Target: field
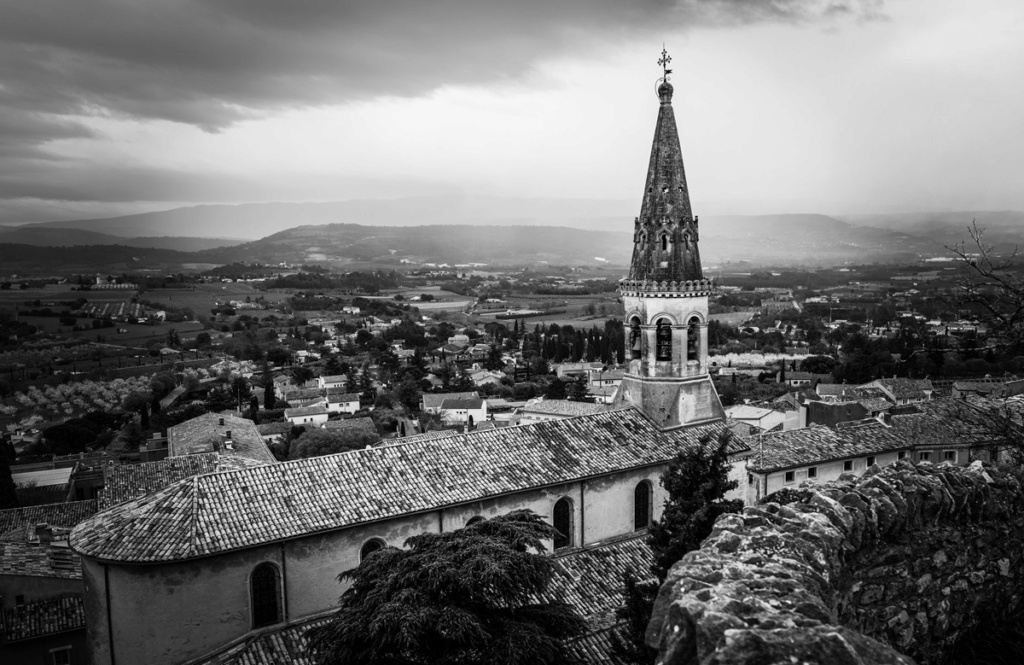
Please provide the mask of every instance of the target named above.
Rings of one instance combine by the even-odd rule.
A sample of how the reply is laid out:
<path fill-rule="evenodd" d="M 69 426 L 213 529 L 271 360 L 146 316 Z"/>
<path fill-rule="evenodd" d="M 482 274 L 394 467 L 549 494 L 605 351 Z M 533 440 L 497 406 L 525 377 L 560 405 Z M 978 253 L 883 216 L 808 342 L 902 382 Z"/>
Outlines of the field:
<path fill-rule="evenodd" d="M 757 310 L 748 310 L 750 311 L 734 312 L 728 312 L 709 315 L 709 319 L 733 326 L 738 326 L 750 319 L 753 315 L 757 313 Z"/>
<path fill-rule="evenodd" d="M 140 298 L 147 301 L 162 304 L 165 308 L 176 309 L 189 308 L 197 314 L 208 313 L 216 301 L 225 302 L 236 300 L 243 301 L 248 297 L 253 300 L 260 296 L 271 304 L 285 302 L 292 294 L 283 290 L 260 291 L 250 283 L 226 283 L 198 284 L 194 289 L 156 289 L 144 292 Z"/>

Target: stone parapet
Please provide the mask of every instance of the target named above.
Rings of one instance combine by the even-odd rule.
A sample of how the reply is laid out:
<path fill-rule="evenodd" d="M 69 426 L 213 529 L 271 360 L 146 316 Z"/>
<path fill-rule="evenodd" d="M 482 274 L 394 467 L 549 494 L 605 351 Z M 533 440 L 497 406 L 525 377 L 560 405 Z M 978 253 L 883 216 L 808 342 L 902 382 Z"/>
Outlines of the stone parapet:
<path fill-rule="evenodd" d="M 863 477 L 845 475 L 835 482 L 781 491 L 739 514 L 721 516 L 700 549 L 688 554 L 672 568 L 660 592 L 647 634 L 648 643 L 660 649 L 658 663 L 676 665 L 760 663 L 846 663 L 852 665 L 935 663 L 942 659 L 944 651 L 976 627 L 980 608 L 1017 608 L 1022 598 L 1024 527 L 1024 492 L 1019 475 L 976 462 L 969 467 L 899 462 L 883 469 L 872 467 Z"/>
<path fill-rule="evenodd" d="M 672 281 L 638 280 L 622 279 L 619 283 L 619 290 L 622 295 L 628 296 L 651 297 L 689 297 L 710 295 L 716 287 L 716 280 L 712 278 L 703 278 L 698 280 Z"/>

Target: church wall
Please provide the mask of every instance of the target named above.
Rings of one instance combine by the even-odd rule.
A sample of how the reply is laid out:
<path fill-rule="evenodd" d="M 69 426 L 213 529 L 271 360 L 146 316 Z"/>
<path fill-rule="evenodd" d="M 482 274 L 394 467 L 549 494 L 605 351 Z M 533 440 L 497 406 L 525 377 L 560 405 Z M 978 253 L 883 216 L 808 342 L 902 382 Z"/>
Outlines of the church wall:
<path fill-rule="evenodd" d="M 82 560 L 83 586 L 83 606 L 85 617 L 85 648 L 91 656 L 91 662 L 95 665 L 110 663 L 108 628 L 106 609 L 106 589 L 104 579 L 104 566 L 83 556 Z"/>
<path fill-rule="evenodd" d="M 665 464 L 627 471 L 587 481 L 584 490 L 585 501 L 584 512 L 586 533 L 584 541 L 587 545 L 634 532 L 634 492 L 637 484 L 645 480 L 651 483 L 653 491 L 652 513 L 654 519 L 660 519 L 667 493 L 660 483 L 660 476 L 668 466 Z"/>
<path fill-rule="evenodd" d="M 408 537 L 425 532 L 450 531 L 464 527 L 476 515 L 490 518 L 526 507 L 551 522 L 556 501 L 567 496 L 573 503 L 573 546 L 598 542 L 634 532 L 634 489 L 641 480 L 651 481 L 653 518 L 660 519 L 666 494 L 659 477 L 667 466 L 663 464 L 581 481 L 524 491 L 448 508 L 224 554 L 182 562 L 143 566 L 108 565 L 115 658 L 110 657 L 103 564 L 83 559 L 89 648 L 97 665 L 119 665 L 123 663 L 176 664 L 207 654 L 252 631 L 249 578 L 256 565 L 269 560 L 282 572 L 283 621 L 291 621 L 333 610 L 346 587 L 336 581 L 339 574 L 358 565 L 361 548 L 371 539 L 381 539 L 388 545 L 402 547 Z"/>
<path fill-rule="evenodd" d="M 201 656 L 245 634 L 251 629 L 249 576 L 257 564 L 267 561 L 280 565 L 280 547 L 275 544 L 249 550 L 237 551 L 218 556 L 177 563 L 146 566 L 108 565 L 107 570 L 110 603 L 109 614 L 113 627 L 114 654 L 111 658 L 106 630 L 106 595 L 102 587 L 103 567 L 87 560 L 85 566 L 99 583 L 94 594 L 87 587 L 86 598 L 88 637 L 95 665 L 122 665 L 126 663 L 146 663 L 150 665 L 171 665 Z"/>
<path fill-rule="evenodd" d="M 554 506 L 563 497 L 568 497 L 572 501 L 573 517 L 572 521 L 573 531 L 573 543 L 579 545 L 581 536 L 581 494 L 580 483 L 574 482 L 520 492 L 444 509 L 443 516 L 445 532 L 463 528 L 470 519 L 478 515 L 489 519 L 519 509 L 529 509 L 551 523 L 553 519 Z M 553 542 L 548 540 L 545 545 L 550 552 L 553 548 Z"/>
<path fill-rule="evenodd" d="M 371 539 L 381 539 L 389 546 L 402 547 L 406 539 L 417 534 L 439 531 L 439 513 L 434 511 L 307 537 L 282 544 L 285 560 L 286 589 L 289 620 L 320 613 L 336 607 L 341 594 L 349 585 L 337 583 L 337 576 L 342 572 L 359 566 L 361 548 Z"/>

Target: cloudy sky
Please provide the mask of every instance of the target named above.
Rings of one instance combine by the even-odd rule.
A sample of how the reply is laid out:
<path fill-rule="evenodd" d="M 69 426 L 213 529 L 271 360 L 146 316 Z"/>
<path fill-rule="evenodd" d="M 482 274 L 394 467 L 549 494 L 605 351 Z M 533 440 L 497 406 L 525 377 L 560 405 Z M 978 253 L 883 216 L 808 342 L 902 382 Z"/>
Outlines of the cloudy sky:
<path fill-rule="evenodd" d="M 1024 209 L 1024 3 L 1014 0 L 387 0 L 0 0 L 0 223 L 103 216 L 206 202 L 315 201 L 453 194 L 639 200 L 658 106 L 654 89 L 663 42 L 673 57 L 676 113 L 696 211 L 705 213 L 818 212 L 834 214 L 931 210 Z"/>

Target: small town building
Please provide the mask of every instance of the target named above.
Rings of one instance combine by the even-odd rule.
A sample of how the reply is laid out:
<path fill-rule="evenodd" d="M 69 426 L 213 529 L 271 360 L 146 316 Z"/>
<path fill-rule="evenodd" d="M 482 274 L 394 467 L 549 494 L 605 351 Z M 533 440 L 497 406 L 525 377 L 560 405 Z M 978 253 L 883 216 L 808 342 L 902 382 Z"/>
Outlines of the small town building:
<path fill-rule="evenodd" d="M 322 403 L 314 406 L 291 408 L 285 409 L 284 414 L 285 419 L 293 425 L 309 425 L 318 426 L 327 422 L 329 418 L 329 413 L 326 407 Z"/>

